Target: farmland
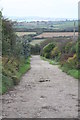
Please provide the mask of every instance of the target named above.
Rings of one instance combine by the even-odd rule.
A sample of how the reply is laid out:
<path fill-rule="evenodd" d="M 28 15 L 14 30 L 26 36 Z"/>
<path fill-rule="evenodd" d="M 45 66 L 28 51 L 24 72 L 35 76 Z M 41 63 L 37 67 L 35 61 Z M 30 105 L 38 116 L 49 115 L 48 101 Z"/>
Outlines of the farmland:
<path fill-rule="evenodd" d="M 47 39 L 35 39 L 31 41 L 30 44 L 33 45 L 39 44 Z"/>
<path fill-rule="evenodd" d="M 74 33 L 72 32 L 45 32 L 35 37 L 36 38 L 47 38 L 60 37 L 73 37 L 74 35 Z M 78 32 L 76 32 L 75 35 L 78 36 Z"/>
<path fill-rule="evenodd" d="M 38 29 L 39 30 L 43 32 L 51 32 L 55 31 L 60 32 L 60 31 L 64 31 L 68 32 L 66 31 L 72 32 L 74 28 L 74 21 L 72 20 L 73 21 L 68 20 L 66 21 L 38 21 L 24 22 L 19 22 L 15 23 L 13 27 L 14 27 L 15 31 L 31 32 L 35 31 L 34 32 L 36 31 L 36 33 Z M 75 20 L 75 30 L 78 31 L 78 22 L 79 21 Z"/>
<path fill-rule="evenodd" d="M 36 32 L 16 32 L 16 33 L 20 38 L 20 36 L 29 35 L 36 35 Z"/>

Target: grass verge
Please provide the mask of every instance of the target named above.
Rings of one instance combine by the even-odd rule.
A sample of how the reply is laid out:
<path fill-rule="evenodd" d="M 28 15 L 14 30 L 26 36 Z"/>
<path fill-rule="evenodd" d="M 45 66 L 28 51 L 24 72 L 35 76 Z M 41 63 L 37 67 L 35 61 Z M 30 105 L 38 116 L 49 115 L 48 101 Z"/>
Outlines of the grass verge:
<path fill-rule="evenodd" d="M 31 68 L 30 63 L 30 57 L 29 57 L 26 62 L 26 63 L 20 66 L 19 71 L 17 74 L 17 77 L 20 79 L 22 76 L 24 74 Z"/>
<path fill-rule="evenodd" d="M 69 75 L 77 79 L 80 79 L 80 70 L 75 69 L 71 69 L 67 67 L 59 67 L 61 68 L 63 72 L 65 72 Z"/>
<path fill-rule="evenodd" d="M 80 79 L 80 70 L 74 69 L 70 69 L 70 68 L 66 66 L 67 67 L 61 67 L 59 66 L 60 69 L 62 69 L 62 71 L 67 73 L 69 75 L 77 79 Z M 59 65 L 59 62 L 57 62 L 54 60 L 48 59 L 44 57 L 41 56 L 41 59 L 45 61 L 48 61 L 50 64 L 55 65 Z"/>
<path fill-rule="evenodd" d="M 57 62 L 54 60 L 48 59 L 44 57 L 41 56 L 41 59 L 45 61 L 48 61 L 50 64 L 55 65 L 59 65 L 59 62 Z"/>
<path fill-rule="evenodd" d="M 21 64 L 18 71 L 16 69 L 13 65 L 12 63 L 12 69 L 10 70 L 12 70 L 16 71 L 14 75 L 12 75 L 11 71 L 8 71 L 6 75 L 4 73 L 2 76 L 2 89 L 1 91 L 0 89 L 0 94 L 4 94 L 6 92 L 10 89 L 15 85 L 19 85 L 17 84 L 19 83 L 22 76 L 24 74 L 31 68 L 30 63 L 30 57 L 25 61 L 27 62 L 21 63 Z M 9 67 L 11 66 L 8 66 L 9 68 L 7 68 L 7 70 L 11 68 Z M 15 61 L 14 60 L 14 62 L 15 62 Z M 2 93 L 1 92 L 2 90 Z"/>

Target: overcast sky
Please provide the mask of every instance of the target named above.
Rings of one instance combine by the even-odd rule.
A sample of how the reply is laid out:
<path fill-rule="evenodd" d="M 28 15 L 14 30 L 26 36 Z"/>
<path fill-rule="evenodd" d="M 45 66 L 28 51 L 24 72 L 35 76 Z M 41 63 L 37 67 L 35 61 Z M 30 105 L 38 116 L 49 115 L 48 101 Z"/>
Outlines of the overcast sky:
<path fill-rule="evenodd" d="M 33 16 L 46 17 L 63 18 L 77 18 L 78 16 L 78 1 L 80 0 L 0 0 L 0 7 L 3 8 L 3 15 L 6 16 L 13 16 L 22 17 L 27 16 L 25 17 L 29 16 Z"/>

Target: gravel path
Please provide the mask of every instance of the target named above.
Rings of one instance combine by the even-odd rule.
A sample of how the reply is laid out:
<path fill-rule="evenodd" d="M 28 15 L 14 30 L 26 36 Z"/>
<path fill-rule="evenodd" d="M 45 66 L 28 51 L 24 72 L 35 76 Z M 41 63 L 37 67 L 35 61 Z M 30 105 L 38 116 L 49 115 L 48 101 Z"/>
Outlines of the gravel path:
<path fill-rule="evenodd" d="M 19 85 L 17 86 L 11 91 L 3 96 L 3 118 L 76 118 L 78 115 L 78 81 L 72 77 L 69 76 L 64 73 L 59 69 L 57 65 L 51 65 L 46 61 L 41 60 L 40 57 L 41 56 L 32 56 L 31 61 L 31 70 L 30 70 L 23 76 L 21 81 Z"/>

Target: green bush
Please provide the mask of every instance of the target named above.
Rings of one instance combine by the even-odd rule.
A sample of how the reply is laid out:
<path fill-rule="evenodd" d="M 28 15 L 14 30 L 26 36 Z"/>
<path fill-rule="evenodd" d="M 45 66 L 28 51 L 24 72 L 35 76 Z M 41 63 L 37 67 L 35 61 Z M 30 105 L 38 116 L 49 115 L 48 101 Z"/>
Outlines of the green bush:
<path fill-rule="evenodd" d="M 72 46 L 70 52 L 72 53 L 76 53 L 76 44 Z"/>
<path fill-rule="evenodd" d="M 55 45 L 54 43 L 50 43 L 44 47 L 43 50 L 43 56 L 47 58 L 51 58 L 51 53 L 52 49 L 56 46 Z"/>
<path fill-rule="evenodd" d="M 40 53 L 40 49 L 41 51 L 40 45 L 36 44 L 35 46 L 31 45 L 31 54 L 35 55 L 39 55 Z"/>
<path fill-rule="evenodd" d="M 74 54 L 73 57 L 69 57 L 67 61 L 66 60 L 66 65 L 67 63 L 69 67 L 75 69 L 73 68 L 77 69 L 78 65 L 78 62 L 76 54 Z"/>
<path fill-rule="evenodd" d="M 3 73 L 2 80 L 2 93 L 6 92 L 9 88 L 13 87 L 13 85 L 17 85 L 19 81 L 21 76 L 26 72 L 27 72 L 28 69 L 30 69 L 30 63 L 28 59 L 30 58 L 28 58 L 30 55 L 30 48 L 29 41 L 31 41 L 31 37 L 27 36 L 21 37 L 19 37 L 16 35 L 14 30 L 13 27 L 14 22 L 13 22 L 10 20 L 2 18 L 2 44 L 3 42 L 2 47 L 2 75 Z"/>
<path fill-rule="evenodd" d="M 53 50 L 51 52 L 51 58 L 55 58 L 57 62 L 60 58 L 61 54 L 61 53 L 58 47 L 57 47 L 53 48 Z"/>
<path fill-rule="evenodd" d="M 65 47 L 65 52 L 68 53 L 70 52 L 71 48 L 73 43 L 72 42 L 68 42 Z"/>
<path fill-rule="evenodd" d="M 43 46 L 42 53 L 43 59 L 44 57 L 47 58 L 47 62 L 48 60 L 50 64 L 52 64 L 59 63 L 61 68 L 63 72 L 65 72 L 70 75 L 76 78 L 78 78 L 78 70 L 80 70 L 80 63 L 79 65 L 80 61 L 80 54 L 79 56 L 80 50 L 79 48 L 80 44 L 80 40 L 77 42 L 72 40 L 68 41 L 66 37 L 66 40 L 61 42 L 62 41 L 56 41 L 55 43 L 55 40 L 53 44 L 53 42 L 48 44 L 44 47 Z"/>
<path fill-rule="evenodd" d="M 19 85 L 18 84 L 22 75 L 26 73 L 30 68 L 30 58 L 26 59 L 28 60 L 23 59 L 20 61 L 18 62 L 14 59 L 13 63 L 12 63 L 9 61 L 6 66 L 5 68 L 3 65 L 2 75 L 3 73 L 2 80 L 2 93 L 5 93 L 6 92 L 15 85 Z M 19 69 L 17 69 L 17 64 L 19 64 L 19 62 L 20 62 Z M 0 89 L 0 93 L 1 95 L 1 91 Z"/>

